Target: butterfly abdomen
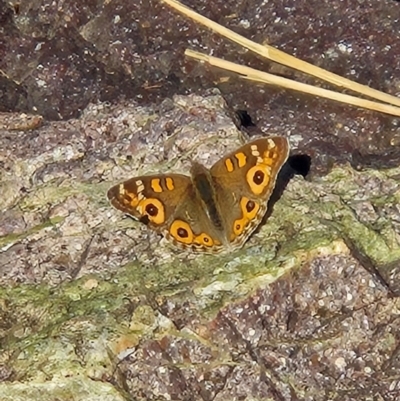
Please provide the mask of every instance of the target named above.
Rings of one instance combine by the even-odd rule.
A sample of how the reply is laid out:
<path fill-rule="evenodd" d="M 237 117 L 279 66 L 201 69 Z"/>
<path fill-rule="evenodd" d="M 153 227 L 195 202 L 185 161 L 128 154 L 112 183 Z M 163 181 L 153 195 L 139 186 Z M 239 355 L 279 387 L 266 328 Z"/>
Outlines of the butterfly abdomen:
<path fill-rule="evenodd" d="M 206 212 L 210 220 L 213 225 L 217 230 L 222 232 L 224 230 L 224 226 L 222 217 L 221 212 L 218 207 L 215 192 L 213 185 L 211 176 L 208 170 L 200 164 L 194 163 L 191 170 L 192 176 L 192 180 L 197 196 L 201 201 Z"/>

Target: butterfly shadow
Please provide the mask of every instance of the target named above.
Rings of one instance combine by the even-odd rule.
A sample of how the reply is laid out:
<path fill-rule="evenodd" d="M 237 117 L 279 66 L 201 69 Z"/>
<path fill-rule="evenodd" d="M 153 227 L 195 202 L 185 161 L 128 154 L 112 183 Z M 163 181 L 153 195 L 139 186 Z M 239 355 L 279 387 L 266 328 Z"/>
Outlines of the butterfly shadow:
<path fill-rule="evenodd" d="M 282 167 L 278 175 L 274 189 L 268 202 L 267 212 L 261 222 L 260 227 L 265 224 L 268 219 L 271 215 L 275 204 L 281 197 L 285 189 L 292 178 L 296 175 L 300 175 L 306 177 L 310 171 L 311 163 L 311 156 L 304 154 L 291 155 L 286 162 Z"/>

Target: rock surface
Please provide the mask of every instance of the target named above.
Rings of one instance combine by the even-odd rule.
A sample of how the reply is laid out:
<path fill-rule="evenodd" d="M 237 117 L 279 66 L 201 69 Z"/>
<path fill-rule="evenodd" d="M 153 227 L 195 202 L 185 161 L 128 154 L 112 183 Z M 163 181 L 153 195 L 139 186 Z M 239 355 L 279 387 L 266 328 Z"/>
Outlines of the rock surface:
<path fill-rule="evenodd" d="M 216 71 L 182 58 L 184 47 L 196 48 L 267 70 L 276 68 L 188 21 L 156 1 L 64 3 L 38 2 L 8 3 L 0 2 L 0 111 L 0 357 L 0 400 L 7 400 L 337 400 L 399 400 L 399 321 L 400 211 L 399 124 L 396 118 L 271 88 L 260 87 Z M 109 206 L 105 194 L 110 185 L 135 175 L 159 171 L 187 171 L 191 159 L 210 165 L 240 143 L 240 134 L 232 119 L 232 108 L 248 108 L 262 133 L 288 136 L 293 154 L 309 154 L 313 167 L 308 179 L 296 175 L 288 184 L 269 219 L 241 250 L 222 256 L 200 256 L 178 252 L 143 225 L 126 218 Z M 265 42 L 355 80 L 396 95 L 400 94 L 400 3 L 393 1 L 334 2 L 298 1 L 289 4 L 276 0 L 268 2 L 186 2 L 198 11 L 256 41 Z M 309 82 L 309 78 L 283 70 L 284 74 Z"/>

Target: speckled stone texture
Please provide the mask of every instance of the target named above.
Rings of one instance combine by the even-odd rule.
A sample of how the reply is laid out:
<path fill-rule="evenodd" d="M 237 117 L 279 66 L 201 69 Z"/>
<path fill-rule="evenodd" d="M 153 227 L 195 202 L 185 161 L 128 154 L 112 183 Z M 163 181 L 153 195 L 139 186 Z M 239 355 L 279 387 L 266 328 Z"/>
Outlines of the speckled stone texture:
<path fill-rule="evenodd" d="M 396 401 L 400 399 L 399 359 L 400 229 L 400 123 L 396 118 L 270 87 L 256 85 L 183 57 L 184 48 L 191 48 L 309 83 L 315 80 L 263 60 L 183 18 L 158 1 L 58 2 L 43 1 L 0 2 L 0 401 L 73 400 L 292 401 Z M 291 179 L 268 220 L 240 251 L 221 256 L 200 256 L 177 252 L 145 226 L 128 219 L 110 207 L 104 194 L 111 185 L 138 174 L 171 171 L 187 172 L 192 159 L 209 165 L 239 144 L 241 135 L 232 118 L 233 109 L 247 109 L 258 126 L 249 133 L 288 136 L 294 155 L 310 155 L 312 163 L 310 176 Z M 334 1 L 185 1 L 186 5 L 258 43 L 266 42 L 296 56 L 357 81 L 392 94 L 400 96 L 400 2 L 390 0 Z"/>
<path fill-rule="evenodd" d="M 315 166 L 324 171 L 336 162 L 348 161 L 357 167 L 367 165 L 398 166 L 400 133 L 398 119 L 272 87 L 260 86 L 244 82 L 224 72 L 203 67 L 183 56 L 184 49 L 188 47 L 261 69 L 306 82 L 315 82 L 312 78 L 263 60 L 236 45 L 181 17 L 158 0 L 76 2 L 25 1 L 21 3 L 6 2 L 0 1 L 0 69 L 4 72 L 0 76 L 0 111 L 35 111 L 49 119 L 64 119 L 79 115 L 90 101 L 112 101 L 122 96 L 146 103 L 153 101 L 159 102 L 175 93 L 188 93 L 218 86 L 232 108 L 250 109 L 263 130 L 290 134 L 299 141 L 299 147 L 313 154 Z M 208 17 L 259 43 L 267 43 L 291 54 L 359 82 L 395 95 L 400 93 L 400 8 L 398 2 L 392 0 L 334 1 L 328 3 L 317 0 L 267 1 L 188 1 L 184 3 Z"/>

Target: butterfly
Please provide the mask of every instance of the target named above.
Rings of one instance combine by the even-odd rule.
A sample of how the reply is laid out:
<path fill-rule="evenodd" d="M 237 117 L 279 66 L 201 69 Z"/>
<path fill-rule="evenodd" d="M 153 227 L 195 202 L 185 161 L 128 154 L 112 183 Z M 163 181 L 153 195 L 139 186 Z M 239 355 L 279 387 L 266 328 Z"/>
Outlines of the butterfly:
<path fill-rule="evenodd" d="M 190 170 L 190 176 L 179 174 L 169 173 L 135 177 L 109 188 L 107 196 L 113 206 L 117 209 L 145 223 L 152 229 L 161 234 L 176 246 L 196 252 L 218 253 L 240 248 L 259 225 L 267 210 L 268 201 L 275 186 L 277 176 L 289 155 L 289 142 L 285 137 L 274 136 L 255 140 L 244 145 L 220 159 L 210 169 L 194 161 Z"/>

